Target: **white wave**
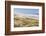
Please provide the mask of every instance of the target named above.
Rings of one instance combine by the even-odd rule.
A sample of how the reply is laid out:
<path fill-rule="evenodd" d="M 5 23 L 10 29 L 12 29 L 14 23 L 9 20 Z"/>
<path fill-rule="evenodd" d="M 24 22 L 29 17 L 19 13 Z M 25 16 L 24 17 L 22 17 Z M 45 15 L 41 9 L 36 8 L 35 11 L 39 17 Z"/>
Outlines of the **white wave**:
<path fill-rule="evenodd" d="M 15 15 L 19 15 L 17 16 L 22 17 L 24 16 L 30 18 L 39 19 L 39 15 L 30 14 L 18 13 L 16 11 Z"/>

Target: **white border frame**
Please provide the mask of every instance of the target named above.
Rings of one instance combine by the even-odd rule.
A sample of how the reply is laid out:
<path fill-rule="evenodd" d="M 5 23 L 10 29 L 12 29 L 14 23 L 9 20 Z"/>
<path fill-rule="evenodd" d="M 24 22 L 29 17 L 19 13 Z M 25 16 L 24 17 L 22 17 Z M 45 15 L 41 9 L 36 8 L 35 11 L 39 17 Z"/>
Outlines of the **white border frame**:
<path fill-rule="evenodd" d="M 22 6 L 18 5 L 11 5 L 11 29 L 10 27 L 11 31 L 24 31 L 35 30 L 42 30 L 42 7 L 40 6 L 24 6 L 20 5 Z M 36 27 L 18 27 L 14 28 L 14 19 L 13 21 L 14 15 L 14 10 L 13 9 L 16 8 L 27 8 L 31 9 L 29 8 L 35 9 L 39 9 L 39 27 L 34 26 Z"/>

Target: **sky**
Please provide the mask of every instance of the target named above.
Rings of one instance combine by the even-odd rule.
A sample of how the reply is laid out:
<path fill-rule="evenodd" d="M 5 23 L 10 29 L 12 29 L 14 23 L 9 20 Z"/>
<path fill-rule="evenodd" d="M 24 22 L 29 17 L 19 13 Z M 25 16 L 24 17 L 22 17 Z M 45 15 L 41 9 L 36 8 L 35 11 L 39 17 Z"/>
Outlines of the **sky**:
<path fill-rule="evenodd" d="M 35 18 L 35 19 L 39 19 L 39 9 L 32 9 L 20 8 L 14 8 L 14 15 L 18 15 L 20 17 L 24 17 L 22 16 L 30 17 L 28 16 Z"/>
<path fill-rule="evenodd" d="M 14 8 L 14 14 L 19 13 L 28 14 L 39 15 L 39 9 L 32 9 L 20 8 Z"/>

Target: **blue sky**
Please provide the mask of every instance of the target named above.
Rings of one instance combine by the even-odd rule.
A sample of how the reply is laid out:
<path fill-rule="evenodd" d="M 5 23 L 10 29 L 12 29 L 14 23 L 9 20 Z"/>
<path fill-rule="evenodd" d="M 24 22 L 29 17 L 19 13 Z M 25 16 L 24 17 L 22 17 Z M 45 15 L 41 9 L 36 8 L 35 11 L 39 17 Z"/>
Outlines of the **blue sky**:
<path fill-rule="evenodd" d="M 39 9 L 32 9 L 20 8 L 14 8 L 14 13 L 17 13 L 15 12 L 19 13 L 30 14 L 38 15 L 39 13 Z"/>

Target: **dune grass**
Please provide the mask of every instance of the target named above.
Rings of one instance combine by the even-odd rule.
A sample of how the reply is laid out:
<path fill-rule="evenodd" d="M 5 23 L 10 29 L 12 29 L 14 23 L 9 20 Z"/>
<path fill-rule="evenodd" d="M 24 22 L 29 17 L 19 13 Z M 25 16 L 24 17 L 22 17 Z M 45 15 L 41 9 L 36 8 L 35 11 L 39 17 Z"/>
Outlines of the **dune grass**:
<path fill-rule="evenodd" d="M 28 17 L 23 18 L 19 17 L 14 17 L 14 27 L 29 27 L 34 26 L 38 26 L 39 22 L 38 23 L 39 20 L 31 18 L 26 18 Z"/>

